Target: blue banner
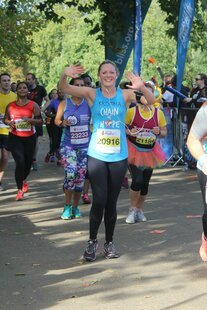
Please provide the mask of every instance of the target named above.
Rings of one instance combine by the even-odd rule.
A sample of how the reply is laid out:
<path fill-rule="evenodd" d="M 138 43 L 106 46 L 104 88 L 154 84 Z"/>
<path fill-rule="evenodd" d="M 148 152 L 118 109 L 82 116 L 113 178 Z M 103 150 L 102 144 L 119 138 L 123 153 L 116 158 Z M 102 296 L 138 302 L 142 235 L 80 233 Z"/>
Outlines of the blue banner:
<path fill-rule="evenodd" d="M 166 155 L 166 159 L 169 160 L 173 153 L 173 125 L 172 116 L 172 112 L 170 107 L 165 107 L 167 108 L 163 108 L 163 110 L 167 124 L 166 126 L 167 128 L 167 134 L 165 138 L 158 138 L 158 142 Z"/>
<path fill-rule="evenodd" d="M 116 41 L 117 42 L 113 42 L 113 46 L 106 46 L 105 53 L 106 54 L 105 58 L 115 62 L 119 70 L 120 74 L 117 80 L 118 85 L 120 81 L 127 63 L 131 53 L 133 47 L 134 33 L 134 9 L 133 7 L 128 5 L 127 1 L 122 2 L 117 3 L 118 7 L 120 7 L 120 20 L 122 21 L 123 25 L 123 29 L 121 35 L 117 34 L 117 37 L 113 36 Z M 110 37 L 110 33 L 106 33 L 105 35 Z"/>
<path fill-rule="evenodd" d="M 176 85 L 177 91 L 179 91 L 180 92 L 184 74 L 184 71 L 186 58 L 188 47 L 190 36 L 195 10 L 194 0 L 181 0 L 179 16 L 178 23 L 178 31 L 177 52 L 177 81 Z M 178 101 L 178 108 L 179 106 L 179 99 Z"/>
<path fill-rule="evenodd" d="M 142 25 L 141 6 L 141 0 L 136 0 L 136 8 L 135 21 L 135 25 L 134 44 L 134 55 L 133 70 L 135 74 L 141 74 L 141 70 L 142 52 Z"/>
<path fill-rule="evenodd" d="M 120 1 L 117 3 L 118 7 L 116 8 L 120 10 L 120 19 L 123 24 L 123 30 L 120 37 L 117 33 L 116 42 L 111 46 L 106 46 L 105 51 L 105 58 L 111 60 L 115 62 L 120 72 L 119 78 L 117 80 L 117 84 L 119 84 L 123 74 L 129 58 L 132 50 L 134 46 L 135 26 L 135 5 L 131 7 L 127 1 Z M 152 0 L 144 0 L 142 6 L 142 22 L 143 22 L 148 10 Z M 106 36 L 110 37 L 110 33 L 105 33 L 105 37 Z"/>

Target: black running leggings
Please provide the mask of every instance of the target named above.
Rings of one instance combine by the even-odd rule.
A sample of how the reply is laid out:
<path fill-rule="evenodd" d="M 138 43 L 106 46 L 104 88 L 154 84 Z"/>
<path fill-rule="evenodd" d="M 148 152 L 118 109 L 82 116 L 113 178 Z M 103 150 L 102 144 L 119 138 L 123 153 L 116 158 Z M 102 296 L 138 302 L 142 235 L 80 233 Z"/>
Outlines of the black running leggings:
<path fill-rule="evenodd" d="M 16 165 L 15 172 L 15 178 L 17 186 L 18 189 L 22 189 L 23 182 L 27 177 L 29 175 L 33 159 L 33 154 L 35 149 L 36 141 L 36 135 L 33 135 L 29 137 L 19 137 L 12 134 L 10 134 L 9 137 L 9 144 L 11 148 L 11 152 L 14 159 Z"/>
<path fill-rule="evenodd" d="M 131 186 L 130 188 L 134 191 L 140 191 L 140 194 L 143 195 L 147 195 L 148 191 L 149 184 L 153 171 L 152 169 L 145 169 L 143 170 L 133 165 L 129 165 L 129 169 L 132 177 L 132 181 Z"/>
<path fill-rule="evenodd" d="M 53 154 L 59 149 L 60 145 L 61 138 L 62 132 L 62 128 L 52 123 L 53 124 L 50 124 L 46 125 L 47 130 L 49 138 L 50 144 L 50 148 L 49 153 L 52 154 Z"/>
<path fill-rule="evenodd" d="M 118 197 L 121 189 L 123 179 L 125 175 L 127 167 L 127 159 L 121 161 L 115 162 L 105 162 L 88 156 L 88 168 L 89 178 L 91 185 L 93 195 L 93 199 L 92 206 L 90 212 L 90 239 L 95 240 L 97 237 L 98 230 L 102 220 L 104 212 L 105 238 L 107 242 L 111 242 L 113 239 L 114 230 L 116 222 L 117 216 L 116 206 Z"/>
<path fill-rule="evenodd" d="M 207 238 L 207 175 L 204 174 L 201 170 L 197 169 L 198 177 L 199 182 L 202 195 L 204 208 L 204 211 L 202 219 L 203 227 L 203 231 L 206 238 Z"/>

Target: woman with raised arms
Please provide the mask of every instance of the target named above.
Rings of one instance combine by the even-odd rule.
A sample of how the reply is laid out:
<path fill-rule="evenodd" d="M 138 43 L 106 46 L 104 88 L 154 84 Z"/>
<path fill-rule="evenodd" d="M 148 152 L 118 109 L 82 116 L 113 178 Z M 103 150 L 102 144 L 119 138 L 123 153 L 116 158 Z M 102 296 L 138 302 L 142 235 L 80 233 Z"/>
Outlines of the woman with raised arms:
<path fill-rule="evenodd" d="M 98 245 L 97 238 L 98 230 L 104 215 L 105 235 L 104 253 L 106 258 L 116 258 L 119 256 L 113 242 L 113 238 L 117 215 L 116 206 L 122 183 L 126 170 L 128 153 L 125 126 L 125 119 L 126 111 L 131 102 L 135 102 L 135 91 L 141 91 L 149 104 L 153 104 L 155 101 L 153 94 L 145 87 L 144 83 L 140 77 L 130 72 L 125 75 L 131 83 L 128 89 L 121 89 L 116 87 L 116 82 L 119 73 L 115 64 L 109 60 L 105 60 L 100 65 L 98 69 L 98 76 L 100 87 L 96 89 L 88 87 L 78 87 L 68 84 L 67 77 L 75 78 L 84 72 L 84 68 L 79 65 L 71 65 L 64 70 L 60 79 L 60 89 L 65 93 L 69 95 L 82 97 L 86 99 L 91 109 L 91 113 L 93 124 L 93 130 L 88 150 L 88 170 L 93 196 L 93 200 L 90 212 L 89 237 L 89 241 L 83 256 L 86 261 L 94 261 L 96 258 L 96 253 Z"/>

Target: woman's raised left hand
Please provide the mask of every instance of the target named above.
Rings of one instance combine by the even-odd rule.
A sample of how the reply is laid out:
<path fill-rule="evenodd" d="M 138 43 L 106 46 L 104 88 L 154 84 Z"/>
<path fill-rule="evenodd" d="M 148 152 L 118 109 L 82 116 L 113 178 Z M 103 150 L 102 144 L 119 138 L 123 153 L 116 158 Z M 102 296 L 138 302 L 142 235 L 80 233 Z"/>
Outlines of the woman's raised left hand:
<path fill-rule="evenodd" d="M 140 90 L 144 85 L 144 83 L 139 75 L 135 75 L 135 74 L 131 72 L 127 72 L 126 74 L 126 78 L 130 81 L 132 85 L 127 85 L 128 88 L 136 90 Z"/>

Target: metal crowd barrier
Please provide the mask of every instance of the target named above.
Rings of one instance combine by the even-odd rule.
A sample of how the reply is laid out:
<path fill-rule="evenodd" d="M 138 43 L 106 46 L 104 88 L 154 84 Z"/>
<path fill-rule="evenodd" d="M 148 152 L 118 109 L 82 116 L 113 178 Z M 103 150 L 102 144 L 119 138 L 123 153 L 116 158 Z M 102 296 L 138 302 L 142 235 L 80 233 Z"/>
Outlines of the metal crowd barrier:
<path fill-rule="evenodd" d="M 174 160 L 172 167 L 174 167 L 180 162 L 183 164 L 190 162 L 195 164 L 195 161 L 189 152 L 186 143 L 188 134 L 196 114 L 198 110 L 197 108 L 180 108 L 179 112 L 177 108 L 172 107 L 174 108 L 164 108 L 164 112 L 167 122 L 167 131 L 168 129 L 167 137 L 160 143 L 165 152 L 167 156 L 167 160 L 164 164 L 164 166 L 173 160 Z M 165 109 L 170 109 L 170 120 L 168 116 L 169 112 Z M 166 152 L 166 147 L 170 152 Z"/>

